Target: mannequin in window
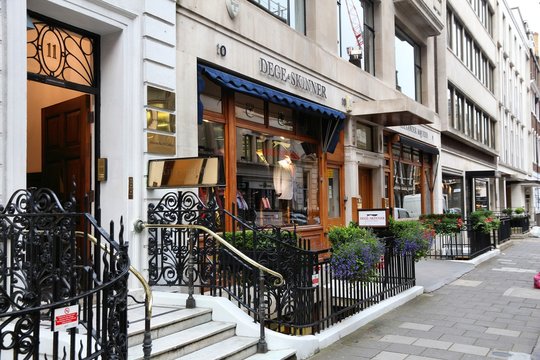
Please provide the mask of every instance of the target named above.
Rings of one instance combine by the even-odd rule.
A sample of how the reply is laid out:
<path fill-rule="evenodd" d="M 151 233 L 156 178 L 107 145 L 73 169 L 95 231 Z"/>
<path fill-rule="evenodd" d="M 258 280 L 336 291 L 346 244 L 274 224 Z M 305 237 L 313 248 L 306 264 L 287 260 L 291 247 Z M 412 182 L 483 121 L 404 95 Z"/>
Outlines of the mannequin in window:
<path fill-rule="evenodd" d="M 279 200 L 292 200 L 293 196 L 294 167 L 294 165 L 288 155 L 286 155 L 283 160 L 279 160 L 277 166 L 274 167 L 273 174 L 273 178 L 274 188 Z"/>

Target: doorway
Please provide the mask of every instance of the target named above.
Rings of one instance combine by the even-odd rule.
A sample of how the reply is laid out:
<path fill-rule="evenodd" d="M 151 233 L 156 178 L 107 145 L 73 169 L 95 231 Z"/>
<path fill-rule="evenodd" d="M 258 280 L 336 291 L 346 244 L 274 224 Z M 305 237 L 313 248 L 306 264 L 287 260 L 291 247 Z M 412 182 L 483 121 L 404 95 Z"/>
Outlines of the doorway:
<path fill-rule="evenodd" d="M 358 168 L 358 181 L 359 187 L 358 192 L 360 196 L 358 200 L 357 207 L 367 209 L 373 208 L 373 198 L 372 175 L 372 170 L 367 168 Z"/>
<path fill-rule="evenodd" d="M 77 205 L 75 210 L 93 213 L 91 203 L 98 199 L 95 189 L 93 171 L 96 157 L 100 151 L 96 146 L 97 127 L 99 116 L 95 110 L 99 97 L 96 50 L 99 45 L 99 36 L 84 31 L 32 12 L 28 12 L 30 22 L 27 27 L 27 187 L 49 188 L 55 192 L 62 203 L 75 199 Z"/>

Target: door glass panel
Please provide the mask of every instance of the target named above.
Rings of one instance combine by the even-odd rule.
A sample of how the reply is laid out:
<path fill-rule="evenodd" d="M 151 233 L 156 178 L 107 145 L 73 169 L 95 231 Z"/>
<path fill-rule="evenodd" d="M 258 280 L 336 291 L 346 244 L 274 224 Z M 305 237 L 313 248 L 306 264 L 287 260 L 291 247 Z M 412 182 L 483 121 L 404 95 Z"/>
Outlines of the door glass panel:
<path fill-rule="evenodd" d="M 341 213 L 340 198 L 340 176 L 338 168 L 330 168 L 327 170 L 328 182 L 328 214 L 329 218 L 336 218 L 340 217 Z"/>

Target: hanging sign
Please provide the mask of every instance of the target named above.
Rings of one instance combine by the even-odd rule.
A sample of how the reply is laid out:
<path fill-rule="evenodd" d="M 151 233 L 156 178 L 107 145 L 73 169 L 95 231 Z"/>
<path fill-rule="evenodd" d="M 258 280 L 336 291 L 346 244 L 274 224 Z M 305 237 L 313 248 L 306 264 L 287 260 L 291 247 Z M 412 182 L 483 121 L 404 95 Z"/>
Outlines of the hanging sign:
<path fill-rule="evenodd" d="M 79 322 L 79 306 L 77 303 L 76 305 L 68 306 L 55 309 L 53 314 L 52 331 L 64 331 L 71 328 L 77 327 Z"/>

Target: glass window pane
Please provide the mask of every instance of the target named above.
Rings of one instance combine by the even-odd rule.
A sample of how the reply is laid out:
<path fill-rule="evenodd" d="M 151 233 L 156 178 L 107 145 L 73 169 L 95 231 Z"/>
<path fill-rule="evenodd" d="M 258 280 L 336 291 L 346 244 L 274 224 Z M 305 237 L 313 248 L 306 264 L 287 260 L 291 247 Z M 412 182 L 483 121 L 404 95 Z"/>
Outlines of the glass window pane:
<path fill-rule="evenodd" d="M 453 176 L 443 175 L 443 181 L 442 185 L 443 191 L 443 212 L 446 213 L 463 214 L 463 181 L 461 177 L 457 177 Z"/>
<path fill-rule="evenodd" d="M 240 93 L 235 93 L 235 113 L 237 118 L 251 121 L 256 123 L 263 124 L 265 123 L 264 114 L 264 100 L 251 96 Z"/>
<path fill-rule="evenodd" d="M 213 156 L 218 155 L 223 156 L 224 152 L 224 125 L 220 123 L 211 122 L 207 120 L 203 120 L 203 123 L 198 125 L 198 156 Z"/>
<path fill-rule="evenodd" d="M 280 105 L 269 103 L 269 126 L 280 129 L 289 131 L 293 131 L 293 110 L 289 108 L 284 107 Z"/>
<path fill-rule="evenodd" d="M 415 100 L 420 101 L 421 90 L 420 86 L 421 82 L 420 54 L 419 47 L 399 32 L 397 32 L 395 38 L 396 84 L 396 88 L 406 95 Z"/>
<path fill-rule="evenodd" d="M 200 95 L 200 99 L 203 105 L 204 109 L 218 113 L 222 113 L 222 90 L 220 86 L 211 81 L 206 77 L 204 77 L 205 83 L 204 91 Z"/>
<path fill-rule="evenodd" d="M 359 123 L 357 123 L 356 128 L 356 134 L 355 139 L 357 148 L 368 151 L 373 151 L 372 136 L 372 127 Z"/>
<path fill-rule="evenodd" d="M 238 214 L 246 221 L 250 221 L 262 226 L 271 224 L 280 226 L 290 224 L 304 225 L 320 223 L 319 203 L 318 160 L 316 154 L 307 151 L 310 147 L 301 142 L 284 137 L 268 135 L 246 129 L 238 128 L 237 133 L 238 142 L 237 153 L 248 154 L 252 156 L 240 156 L 237 160 L 237 204 Z"/>
<path fill-rule="evenodd" d="M 339 169 L 335 168 L 330 168 L 327 170 L 328 182 L 328 214 L 329 218 L 336 218 L 340 217 L 341 210 L 340 193 L 340 178 Z"/>

